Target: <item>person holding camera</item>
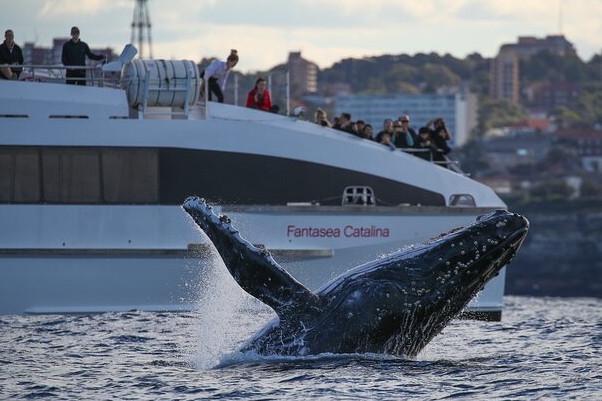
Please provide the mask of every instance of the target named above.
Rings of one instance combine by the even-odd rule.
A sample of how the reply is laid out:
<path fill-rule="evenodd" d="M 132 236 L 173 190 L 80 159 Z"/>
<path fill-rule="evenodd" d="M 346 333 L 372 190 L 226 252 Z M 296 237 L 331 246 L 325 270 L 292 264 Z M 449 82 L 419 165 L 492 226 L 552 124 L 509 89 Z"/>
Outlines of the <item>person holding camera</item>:
<path fill-rule="evenodd" d="M 317 108 L 314 115 L 315 123 L 325 127 L 331 127 L 331 125 L 327 118 L 327 112 L 320 108 Z"/>
<path fill-rule="evenodd" d="M 437 150 L 431 139 L 432 135 L 431 129 L 427 126 L 422 126 L 424 127 L 420 127 L 418 135 L 413 147 L 422 151 L 415 153 L 415 156 L 422 158 L 428 161 L 433 161 Z"/>
<path fill-rule="evenodd" d="M 416 133 L 409 126 L 409 118 L 406 114 L 394 122 L 394 135 L 393 142 L 397 148 L 411 148 L 414 146 L 416 138 Z"/>
<path fill-rule="evenodd" d="M 249 91 L 247 96 L 246 107 L 253 108 L 265 111 L 278 112 L 278 106 L 272 105 L 270 94 L 267 88 L 267 83 L 265 79 L 259 76 L 256 81 L 253 89 Z"/>
<path fill-rule="evenodd" d="M 445 122 L 442 117 L 438 117 L 426 123 L 428 128 L 432 126 L 430 138 L 434 146 L 437 150 L 434 154 L 434 161 L 440 164 L 445 167 L 447 164 L 447 160 L 445 156 L 452 151 L 447 142 L 451 139 L 451 135 L 449 131 L 446 126 Z"/>

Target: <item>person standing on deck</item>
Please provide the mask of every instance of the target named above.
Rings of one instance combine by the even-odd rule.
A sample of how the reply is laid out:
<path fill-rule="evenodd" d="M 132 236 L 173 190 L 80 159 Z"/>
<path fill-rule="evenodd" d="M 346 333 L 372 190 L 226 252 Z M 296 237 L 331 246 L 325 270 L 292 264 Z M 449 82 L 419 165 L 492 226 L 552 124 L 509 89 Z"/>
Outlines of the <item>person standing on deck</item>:
<path fill-rule="evenodd" d="M 62 52 L 62 63 L 66 66 L 85 66 L 85 60 L 86 56 L 93 60 L 101 60 L 106 59 L 106 56 L 92 53 L 88 45 L 79 39 L 80 32 L 78 27 L 74 26 L 71 29 L 71 39 L 63 45 Z M 67 79 L 65 83 L 75 85 L 86 85 L 86 69 L 67 69 L 66 74 Z"/>
<path fill-rule="evenodd" d="M 447 162 L 446 155 L 451 152 L 452 149 L 448 145 L 447 141 L 451 140 L 451 134 L 447 128 L 445 122 L 442 117 L 437 117 L 427 123 L 427 127 L 433 126 L 433 129 L 431 131 L 431 140 L 434 146 L 437 150 L 434 154 L 434 161 L 444 167 L 448 167 Z"/>

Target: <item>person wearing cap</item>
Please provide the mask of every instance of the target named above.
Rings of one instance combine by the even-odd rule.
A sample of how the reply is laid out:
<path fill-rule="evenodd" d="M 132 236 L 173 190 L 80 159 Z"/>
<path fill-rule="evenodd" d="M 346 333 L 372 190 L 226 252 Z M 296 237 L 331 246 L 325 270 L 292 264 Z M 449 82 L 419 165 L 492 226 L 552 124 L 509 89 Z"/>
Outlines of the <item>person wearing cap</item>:
<path fill-rule="evenodd" d="M 4 64 L 17 65 L 22 65 L 24 61 L 21 48 L 14 42 L 14 32 L 10 29 L 5 30 L 5 40 L 0 46 L 0 65 Z M 0 79 L 18 79 L 18 78 L 23 68 L 0 67 Z"/>
<path fill-rule="evenodd" d="M 80 32 L 78 27 L 74 26 L 71 29 L 71 39 L 63 45 L 62 52 L 62 64 L 66 66 L 85 66 L 86 56 L 93 60 L 102 60 L 106 58 L 106 56 L 92 53 L 88 45 L 79 39 Z M 86 78 L 86 69 L 66 69 L 66 75 L 67 79 L 65 83 L 75 85 L 86 85 L 85 76 Z"/>

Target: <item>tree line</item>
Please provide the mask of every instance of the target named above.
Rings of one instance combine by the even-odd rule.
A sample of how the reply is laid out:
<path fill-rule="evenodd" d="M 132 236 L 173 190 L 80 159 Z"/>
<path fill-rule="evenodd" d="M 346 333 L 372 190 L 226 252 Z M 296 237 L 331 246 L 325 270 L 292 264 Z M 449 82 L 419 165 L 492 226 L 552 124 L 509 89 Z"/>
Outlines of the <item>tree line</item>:
<path fill-rule="evenodd" d="M 490 128 L 504 126 L 522 121 L 528 116 L 530 106 L 525 93 L 521 92 L 519 105 L 507 100 L 494 99 L 489 96 L 491 60 L 473 52 L 462 60 L 446 53 L 442 56 L 436 53 L 424 54 L 420 53 L 413 56 L 405 55 L 386 55 L 361 59 L 345 59 L 320 72 L 319 77 L 320 86 L 341 82 L 349 83 L 354 93 L 433 93 L 441 89 L 459 87 L 479 95 L 479 131 L 483 132 Z M 597 124 L 602 125 L 602 55 L 596 54 L 587 62 L 582 60 L 576 55 L 559 56 L 545 49 L 529 58 L 519 61 L 520 87 L 525 88 L 534 83 L 561 83 L 576 84 L 579 89 L 575 97 L 570 100 L 569 104 L 547 111 L 550 117 L 561 121 L 567 127 L 591 127 Z"/>

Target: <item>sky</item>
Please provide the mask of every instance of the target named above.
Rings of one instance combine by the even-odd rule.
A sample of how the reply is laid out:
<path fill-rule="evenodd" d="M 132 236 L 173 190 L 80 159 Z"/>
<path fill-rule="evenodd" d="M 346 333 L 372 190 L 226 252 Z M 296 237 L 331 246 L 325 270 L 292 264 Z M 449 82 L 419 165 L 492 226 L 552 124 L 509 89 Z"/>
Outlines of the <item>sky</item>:
<path fill-rule="evenodd" d="M 153 59 L 188 59 L 198 62 L 205 57 L 226 58 L 232 48 L 239 50 L 240 61 L 236 69 L 246 73 L 267 70 L 286 61 L 290 51 L 300 51 L 303 57 L 324 69 L 343 59 L 394 54 L 439 53 L 461 58 L 476 52 L 485 57 L 494 57 L 503 43 L 516 43 L 518 36 L 534 36 L 540 38 L 561 33 L 574 45 L 580 58 L 587 62 L 593 55 L 602 53 L 602 0 L 148 0 L 147 7 L 150 16 Z M 34 42 L 39 46 L 50 46 L 54 37 L 69 37 L 70 26 L 77 25 L 81 32 L 80 38 L 94 48 L 112 47 L 118 55 L 130 40 L 136 0 L 0 0 L 0 30 L 14 29 L 16 43 Z"/>

